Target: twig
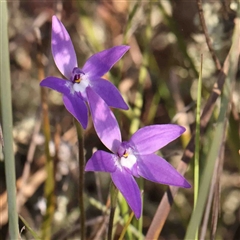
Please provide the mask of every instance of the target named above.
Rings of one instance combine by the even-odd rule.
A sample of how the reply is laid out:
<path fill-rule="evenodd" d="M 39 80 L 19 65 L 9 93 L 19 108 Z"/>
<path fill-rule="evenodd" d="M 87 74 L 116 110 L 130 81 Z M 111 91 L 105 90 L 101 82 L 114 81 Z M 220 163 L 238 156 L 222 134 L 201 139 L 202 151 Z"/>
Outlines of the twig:
<path fill-rule="evenodd" d="M 101 209 L 102 212 L 103 220 L 99 228 L 94 232 L 90 238 L 90 239 L 95 240 L 97 240 L 101 238 L 102 237 L 103 239 L 103 235 L 106 230 L 107 230 L 109 219 L 109 213 L 110 203 L 111 205 L 110 200 L 110 195 L 109 193 L 105 207 Z M 100 202 L 102 202 L 101 200 Z"/>
<path fill-rule="evenodd" d="M 107 229 L 107 225 L 109 220 L 109 216 L 105 213 L 103 217 L 103 219 L 101 223 L 99 228 L 98 229 L 98 230 L 95 235 L 93 239 L 94 240 L 96 240 L 101 239 L 101 238 L 106 230 Z"/>
<path fill-rule="evenodd" d="M 222 67 L 221 66 L 220 62 L 215 54 L 214 50 L 213 50 L 210 38 L 208 33 L 207 30 L 206 24 L 203 12 L 202 4 L 202 0 L 196 0 L 197 2 L 198 11 L 200 20 L 202 27 L 206 40 L 207 45 L 211 54 L 213 60 L 216 66 L 217 70 L 221 70 Z"/>
<path fill-rule="evenodd" d="M 46 172 L 44 168 L 41 168 L 35 173 L 29 177 L 29 181 L 23 186 L 21 182 L 21 179 L 17 181 L 17 187 L 18 191 L 21 187 L 22 189 L 22 194 L 21 199 L 19 199 L 19 195 L 17 193 L 17 202 L 19 202 L 21 203 L 20 207 L 24 205 L 28 199 L 32 196 L 39 187 L 42 183 L 43 184 L 47 177 L 47 176 Z M 6 224 L 8 220 L 8 208 L 6 191 L 0 195 L 0 211 L 1 215 L 0 220 L 0 227 Z"/>
<path fill-rule="evenodd" d="M 36 147 L 37 146 L 36 141 L 36 137 L 40 130 L 41 124 L 41 120 L 39 120 L 39 109 L 36 116 L 36 121 L 34 127 L 30 144 L 27 155 L 27 159 L 25 164 L 24 167 L 21 179 L 21 186 L 23 186 L 19 189 L 18 196 L 18 200 L 17 204 L 19 211 L 21 208 L 24 197 L 23 192 L 24 192 L 23 190 L 26 184 L 30 174 L 31 163 L 32 163 Z"/>

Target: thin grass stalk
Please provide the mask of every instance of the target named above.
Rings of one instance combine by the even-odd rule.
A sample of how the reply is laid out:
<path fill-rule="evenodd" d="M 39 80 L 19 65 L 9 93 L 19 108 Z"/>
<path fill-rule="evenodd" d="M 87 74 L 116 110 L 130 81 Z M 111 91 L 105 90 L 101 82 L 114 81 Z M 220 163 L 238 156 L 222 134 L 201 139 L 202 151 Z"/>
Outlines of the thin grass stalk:
<path fill-rule="evenodd" d="M 205 206 L 205 203 L 208 195 L 210 182 L 211 182 L 213 171 L 215 165 L 215 161 L 218 157 L 218 154 L 221 147 L 221 142 L 219 141 L 213 141 L 206 162 L 205 168 L 203 172 L 202 181 L 199 190 L 199 198 L 198 198 L 196 206 L 192 215 L 188 226 L 186 234 L 185 239 L 194 239 L 196 235 L 196 232 L 200 225 Z M 222 139 L 224 135 L 225 128 L 226 112 L 228 108 L 228 103 L 225 98 L 224 100 L 221 107 L 221 108 L 216 129 L 214 136 L 214 139 Z"/>
<path fill-rule="evenodd" d="M 225 131 L 224 138 L 222 141 L 222 145 L 219 156 L 218 160 L 215 167 L 216 169 L 216 180 L 213 192 L 213 194 L 211 193 L 209 193 L 213 195 L 214 195 L 212 207 L 211 228 L 210 238 L 213 240 L 216 239 L 215 237 L 217 229 L 217 225 L 219 217 L 220 201 L 221 201 L 220 198 L 221 190 L 220 179 L 222 174 L 224 161 L 224 157 L 226 142 L 227 131 Z M 229 125 L 229 121 L 225 124 Z"/>
<path fill-rule="evenodd" d="M 134 215 L 134 211 L 133 213 L 132 211 L 128 219 L 128 220 L 123 229 L 119 238 L 119 240 L 123 240 L 125 233 L 126 233 L 129 226 Z"/>
<path fill-rule="evenodd" d="M 30 232 L 34 239 L 35 240 L 41 240 L 40 236 L 38 236 L 38 234 L 33 230 L 25 219 L 20 215 L 19 216 L 19 217 L 26 227 L 29 232 Z"/>
<path fill-rule="evenodd" d="M 126 24 L 126 28 L 124 32 L 123 39 L 123 44 L 127 44 L 128 40 L 128 35 L 129 31 L 131 28 L 132 21 L 140 5 L 141 0 L 140 2 L 138 1 L 137 0 L 129 14 L 128 15 L 128 19 Z"/>
<path fill-rule="evenodd" d="M 50 153 L 49 145 L 51 138 L 50 130 L 49 115 L 47 97 L 47 89 L 43 88 L 40 88 L 40 98 L 42 111 L 43 131 L 45 139 L 45 151 L 46 161 L 45 168 L 47 173 L 47 177 L 44 186 L 44 196 L 46 200 L 47 204 L 46 212 L 44 216 L 43 221 L 41 228 L 41 239 L 46 240 L 51 238 L 52 227 L 51 226 L 55 209 L 55 196 L 54 192 L 55 186 L 54 173 L 54 169 L 53 160 Z M 44 67 L 42 63 L 42 48 L 40 30 L 36 30 L 37 44 L 38 53 L 37 51 L 38 78 L 40 82 L 42 80 L 45 78 Z"/>
<path fill-rule="evenodd" d="M 79 201 L 80 215 L 81 239 L 82 240 L 84 240 L 86 236 L 85 225 L 85 214 L 84 195 L 84 169 L 85 165 L 84 148 L 84 139 L 83 130 L 77 120 L 75 120 L 74 119 L 77 132 L 78 141 L 79 161 Z"/>
<path fill-rule="evenodd" d="M 1 36 L 0 39 L 0 74 L 1 104 L 1 108 L 3 132 L 3 138 L 4 146 L 3 150 L 4 154 L 4 160 L 6 184 L 8 201 L 8 207 L 9 229 L 10 239 L 20 239 L 19 234 L 18 217 L 16 201 L 16 182 L 15 161 L 13 147 L 13 137 L 12 133 L 13 129 L 12 122 L 13 122 L 12 115 L 12 107 L 11 86 L 9 58 L 8 33 L 8 16 L 7 1 L 2 1 L 0 4 L 0 20 L 1 18 L 0 27 Z"/>
<path fill-rule="evenodd" d="M 149 111 L 147 117 L 147 121 L 146 119 L 147 124 L 152 124 L 155 116 L 156 116 L 157 111 L 158 107 L 158 104 L 161 98 L 161 94 L 160 92 L 162 87 L 163 89 L 163 81 L 159 82 L 159 83 L 157 87 L 157 90 L 153 97 L 151 105 L 149 109 Z"/>
<path fill-rule="evenodd" d="M 199 187 L 199 160 L 200 142 L 200 118 L 201 104 L 201 100 L 202 82 L 202 73 L 203 61 L 203 57 L 201 54 L 201 61 L 199 77 L 198 85 L 197 102 L 196 122 L 196 127 L 195 144 L 194 163 L 194 210 L 196 207 L 198 197 Z M 199 239 L 198 238 L 198 229 L 197 229 L 195 237 L 195 240 Z"/>
<path fill-rule="evenodd" d="M 106 205 L 104 205 L 100 202 L 95 199 L 96 198 L 89 197 L 89 203 L 93 206 L 95 207 L 101 211 L 105 212 L 107 214 L 110 212 L 107 206 L 106 208 Z M 143 234 L 138 232 L 138 231 L 134 226 L 130 224 L 128 227 L 128 231 L 129 229 L 130 231 L 134 236 L 135 237 L 138 239 L 140 238 L 144 238 Z M 122 225 L 126 224 L 124 220 L 119 215 L 119 219 L 118 220 L 121 225 Z M 119 195 L 121 195 L 120 193 Z M 126 239 L 128 239 L 127 237 Z"/>
<path fill-rule="evenodd" d="M 211 184 L 207 201 L 202 224 L 201 231 L 199 239 L 202 240 L 204 240 L 206 237 L 207 227 L 210 214 L 212 203 L 214 192 L 214 188 L 216 189 L 217 174 L 219 163 L 220 157 L 218 157 L 215 163 L 213 175 Z M 222 155 L 223 147 L 222 147 L 220 156 Z"/>
<path fill-rule="evenodd" d="M 123 194 L 119 194 L 118 200 L 119 198 L 119 204 L 120 210 L 123 216 L 124 222 L 124 224 L 125 226 L 128 220 L 128 205 L 125 199 L 122 195 Z M 126 236 L 127 234 L 127 239 L 132 239 L 132 235 L 131 231 L 127 229 Z"/>

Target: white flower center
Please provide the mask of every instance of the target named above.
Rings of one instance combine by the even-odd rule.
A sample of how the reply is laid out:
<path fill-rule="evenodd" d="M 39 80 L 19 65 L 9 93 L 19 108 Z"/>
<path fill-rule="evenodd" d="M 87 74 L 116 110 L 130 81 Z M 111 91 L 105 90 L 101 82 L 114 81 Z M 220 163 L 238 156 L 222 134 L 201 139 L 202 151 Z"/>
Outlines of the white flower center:
<path fill-rule="evenodd" d="M 89 84 L 88 83 L 86 80 L 81 80 L 81 82 L 79 83 L 74 83 L 73 86 L 74 91 L 82 93 L 84 93 Z"/>
<path fill-rule="evenodd" d="M 70 82 L 68 85 L 65 86 L 69 87 L 71 94 L 75 95 L 74 94 L 75 92 L 80 94 L 83 99 L 87 100 L 86 89 L 90 84 L 90 82 L 88 78 L 87 74 L 85 74 L 82 70 L 77 67 L 76 67 L 72 70 L 72 74 L 70 80 L 69 78 Z"/>
<path fill-rule="evenodd" d="M 128 153 L 124 154 L 120 159 L 120 162 L 121 166 L 122 166 L 129 169 L 130 170 L 132 170 L 133 165 L 137 162 L 137 158 L 132 154 L 126 154 Z"/>
<path fill-rule="evenodd" d="M 78 84 L 78 82 L 77 82 L 73 84 L 73 89 L 76 93 L 77 92 L 81 93 L 82 97 L 86 99 L 87 97 L 86 92 L 86 88 L 90 85 L 89 80 L 85 77 L 87 76 L 83 76 Z"/>

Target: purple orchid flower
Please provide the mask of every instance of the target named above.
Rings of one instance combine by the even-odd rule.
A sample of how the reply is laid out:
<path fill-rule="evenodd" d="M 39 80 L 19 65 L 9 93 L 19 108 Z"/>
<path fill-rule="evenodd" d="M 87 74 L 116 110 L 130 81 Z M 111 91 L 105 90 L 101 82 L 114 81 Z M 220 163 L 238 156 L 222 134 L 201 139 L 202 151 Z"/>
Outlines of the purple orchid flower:
<path fill-rule="evenodd" d="M 132 135 L 129 141 L 122 141 L 119 127 L 115 117 L 104 101 L 95 93 L 89 87 L 86 92 L 90 91 L 93 100 L 90 104 L 91 111 L 94 115 L 93 120 L 96 131 L 103 144 L 113 153 L 109 153 L 101 150 L 96 151 L 86 164 L 85 171 L 92 171 L 109 172 L 111 175 L 112 181 L 122 194 L 135 214 L 136 218 L 140 217 L 142 210 L 140 191 L 134 177 L 141 177 L 154 182 L 186 188 L 190 188 L 191 186 L 184 177 L 177 172 L 177 170 L 164 159 L 154 154 L 159 149 L 180 136 L 185 130 L 183 127 L 177 125 L 169 124 L 147 126 L 142 128 Z M 93 101 L 97 104 L 92 104 Z M 100 115 L 95 113 L 101 113 Z"/>
<path fill-rule="evenodd" d="M 51 40 L 53 58 L 60 72 L 68 79 L 67 81 L 63 79 L 55 77 L 46 77 L 39 85 L 53 89 L 63 94 L 63 101 L 66 108 L 82 125 L 84 129 L 87 127 L 88 117 L 88 112 L 86 104 L 92 101 L 91 91 L 87 92 L 86 89 L 89 87 L 103 99 L 108 106 L 127 110 L 128 108 L 117 88 L 111 83 L 101 77 L 110 70 L 115 63 L 128 51 L 129 47 L 124 45 L 111 48 L 100 52 L 91 56 L 84 65 L 82 69 L 78 68 L 77 60 L 73 45 L 69 35 L 62 23 L 56 16 L 52 16 L 52 42 Z"/>

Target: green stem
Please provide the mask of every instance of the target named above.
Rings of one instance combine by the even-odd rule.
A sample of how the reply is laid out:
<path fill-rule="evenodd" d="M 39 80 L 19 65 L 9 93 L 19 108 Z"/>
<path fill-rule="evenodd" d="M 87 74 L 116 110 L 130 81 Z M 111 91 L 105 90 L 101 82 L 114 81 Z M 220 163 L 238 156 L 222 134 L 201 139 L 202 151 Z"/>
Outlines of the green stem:
<path fill-rule="evenodd" d="M 201 99 L 202 81 L 202 63 L 203 65 L 202 54 L 201 56 L 201 63 L 199 76 L 198 87 L 197 103 L 196 122 L 196 126 L 195 145 L 195 149 L 194 168 L 194 210 L 196 207 L 198 197 L 199 187 L 199 160 L 200 142 L 200 117 L 201 103 Z M 195 240 L 199 239 L 198 238 L 198 227 L 196 231 Z"/>
<path fill-rule="evenodd" d="M 129 210 L 128 205 L 125 199 L 122 195 L 123 194 L 119 194 L 119 202 L 120 210 L 123 216 L 124 223 L 125 227 L 127 223 L 129 218 L 128 214 L 125 213 L 128 213 Z M 127 229 L 126 238 L 129 239 L 133 239 L 132 234 L 132 232 L 131 231 Z"/>
<path fill-rule="evenodd" d="M 84 141 L 83 130 L 79 123 L 75 119 L 75 124 L 77 132 L 78 141 L 79 159 L 79 199 L 80 217 L 81 235 L 81 240 L 84 240 L 85 238 L 85 216 L 84 197 L 84 169 L 85 165 L 84 148 Z"/>
<path fill-rule="evenodd" d="M 112 182 L 111 183 L 110 189 L 111 201 L 111 206 L 109 219 L 108 230 L 108 234 L 107 239 L 110 240 L 112 239 L 112 232 L 113 228 L 114 216 L 116 208 L 117 202 L 118 192 L 119 192 L 118 190 Z"/>
<path fill-rule="evenodd" d="M 0 29 L 1 34 L 0 41 L 0 71 L 1 105 L 2 122 L 3 128 L 4 154 L 5 166 L 6 184 L 8 200 L 9 231 L 10 239 L 20 239 L 19 235 L 18 216 L 16 202 L 16 182 L 15 163 L 13 147 L 13 137 L 12 133 L 13 129 L 12 122 L 13 122 L 12 115 L 12 108 L 11 85 L 10 74 L 9 57 L 8 34 L 8 18 L 7 1 L 2 1 L 0 4 L 0 20 L 1 18 Z"/>

